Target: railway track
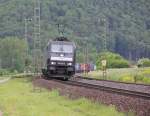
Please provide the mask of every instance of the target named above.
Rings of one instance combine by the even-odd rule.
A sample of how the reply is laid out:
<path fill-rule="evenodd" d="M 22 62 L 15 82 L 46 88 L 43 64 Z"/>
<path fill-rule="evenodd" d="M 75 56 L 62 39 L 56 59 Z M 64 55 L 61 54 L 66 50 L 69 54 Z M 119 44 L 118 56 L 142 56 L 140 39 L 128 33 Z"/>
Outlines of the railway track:
<path fill-rule="evenodd" d="M 127 83 L 112 81 L 102 80 L 94 79 L 78 76 L 77 76 L 72 79 L 79 82 L 81 82 L 91 84 L 97 85 L 101 85 L 107 87 L 113 88 L 126 90 L 128 91 L 132 91 L 139 92 L 145 94 L 143 93 L 150 94 L 150 85 L 139 84 L 131 83 Z"/>
<path fill-rule="evenodd" d="M 94 89 L 102 91 L 105 91 L 118 94 L 129 96 L 139 97 L 145 99 L 149 99 L 150 101 L 150 93 L 147 93 L 135 91 L 122 89 L 110 87 L 107 87 L 102 85 L 98 85 L 81 82 L 75 81 L 70 80 L 68 81 L 55 80 L 54 78 L 53 82 L 54 81 L 65 84 L 72 86 L 75 86 L 82 87 L 90 89 Z"/>
<path fill-rule="evenodd" d="M 129 82 L 131 83 L 127 82 L 115 81 L 111 80 L 99 79 L 94 78 L 90 77 L 84 77 L 79 75 L 75 75 L 74 78 L 79 79 L 93 80 L 98 81 L 108 82 L 112 82 L 117 84 L 118 83 L 132 85 L 139 85 L 146 86 L 150 86 L 150 85 L 146 84 L 135 83 Z"/>
<path fill-rule="evenodd" d="M 75 77 L 69 80 L 70 81 L 65 81 L 54 79 L 52 79 L 53 81 L 61 83 L 66 85 L 82 87 L 90 89 L 100 90 L 101 91 L 105 91 L 118 94 L 129 96 L 133 96 L 138 97 L 145 99 L 149 99 L 150 101 L 150 85 L 138 84 L 118 82 L 114 81 L 102 80 L 90 78 L 78 76 L 75 76 Z M 51 80 L 46 80 L 49 81 Z"/>

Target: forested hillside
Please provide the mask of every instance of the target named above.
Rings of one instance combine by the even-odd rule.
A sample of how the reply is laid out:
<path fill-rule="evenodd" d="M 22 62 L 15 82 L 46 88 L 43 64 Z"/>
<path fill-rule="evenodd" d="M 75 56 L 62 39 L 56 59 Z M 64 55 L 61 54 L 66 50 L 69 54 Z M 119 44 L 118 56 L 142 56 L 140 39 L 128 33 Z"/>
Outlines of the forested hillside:
<path fill-rule="evenodd" d="M 104 47 L 104 39 L 103 35 L 106 34 L 107 44 L 107 49 L 110 51 L 116 52 L 129 59 L 135 60 L 141 57 L 150 57 L 150 0 L 45 0 L 41 1 L 41 38 L 43 43 L 43 47 L 45 46 L 44 44 L 49 40 L 47 39 L 53 38 L 59 35 L 56 24 L 61 23 L 65 25 L 65 36 L 75 41 L 80 51 L 78 55 L 79 60 L 82 61 L 82 50 L 83 45 L 87 44 L 89 53 L 89 58 L 93 60 L 97 53 L 103 51 Z M 0 38 L 4 38 L 8 36 L 16 36 L 19 38 L 24 38 L 24 28 L 25 18 L 33 18 L 34 10 L 34 0 L 0 0 Z M 33 33 L 33 21 L 28 22 L 28 40 L 30 43 L 31 50 L 32 49 Z M 104 19 L 107 21 L 104 23 Z"/>

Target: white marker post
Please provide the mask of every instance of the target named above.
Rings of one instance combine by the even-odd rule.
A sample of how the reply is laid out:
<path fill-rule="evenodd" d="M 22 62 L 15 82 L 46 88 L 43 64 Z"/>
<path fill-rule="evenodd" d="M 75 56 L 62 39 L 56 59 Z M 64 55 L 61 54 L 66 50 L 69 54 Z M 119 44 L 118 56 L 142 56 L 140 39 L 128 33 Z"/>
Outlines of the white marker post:
<path fill-rule="evenodd" d="M 103 78 L 104 80 L 107 76 L 106 68 L 107 64 L 107 61 L 105 59 L 101 61 L 103 74 Z"/>

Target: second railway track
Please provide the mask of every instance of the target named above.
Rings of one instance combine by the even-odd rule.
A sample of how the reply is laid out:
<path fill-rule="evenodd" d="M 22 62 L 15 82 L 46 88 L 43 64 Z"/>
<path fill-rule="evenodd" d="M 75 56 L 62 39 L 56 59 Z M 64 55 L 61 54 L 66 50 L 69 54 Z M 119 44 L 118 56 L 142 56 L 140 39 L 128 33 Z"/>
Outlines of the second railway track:
<path fill-rule="evenodd" d="M 102 91 L 107 91 L 108 92 L 120 94 L 128 96 L 132 96 L 139 97 L 145 99 L 150 99 L 150 93 L 147 93 L 135 91 L 123 89 L 116 88 L 104 86 L 103 85 L 99 85 L 91 84 L 83 82 L 74 81 L 70 80 L 71 81 L 67 81 L 53 80 L 64 84 L 65 84 L 73 86 L 78 86 L 86 88 L 99 90 Z"/>
<path fill-rule="evenodd" d="M 79 82 L 81 82 L 95 85 L 99 85 L 112 88 L 120 89 L 124 90 L 131 91 L 139 92 L 145 94 L 150 94 L 150 85 L 139 84 L 131 83 L 126 83 L 113 81 L 105 80 L 101 80 L 90 78 L 83 77 L 79 76 L 76 76 L 72 79 Z"/>
<path fill-rule="evenodd" d="M 108 82 L 119 83 L 124 84 L 137 85 L 150 86 L 150 85 L 146 84 L 138 83 L 133 83 L 129 82 L 131 83 L 127 82 L 115 81 L 111 80 L 99 79 L 94 78 L 90 77 L 85 77 L 78 75 L 73 76 L 77 79 L 83 79 L 90 80 L 103 81 Z"/>

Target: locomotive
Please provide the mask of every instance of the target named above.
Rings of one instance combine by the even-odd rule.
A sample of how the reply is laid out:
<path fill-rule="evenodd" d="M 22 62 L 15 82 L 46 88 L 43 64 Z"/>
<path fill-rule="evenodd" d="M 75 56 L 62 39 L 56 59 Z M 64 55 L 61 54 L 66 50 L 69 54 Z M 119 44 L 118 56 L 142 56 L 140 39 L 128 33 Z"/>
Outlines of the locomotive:
<path fill-rule="evenodd" d="M 68 80 L 69 78 L 75 74 L 75 64 L 76 52 L 76 48 L 75 43 L 70 41 L 65 37 L 59 37 L 51 41 L 49 41 L 46 50 L 46 68 L 44 69 L 42 69 L 42 74 L 43 72 L 44 77 L 49 78 L 60 78 L 64 80 Z"/>

